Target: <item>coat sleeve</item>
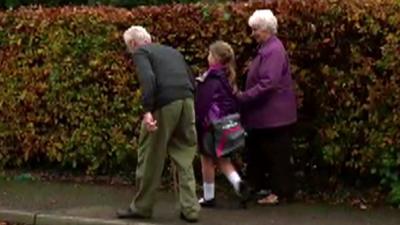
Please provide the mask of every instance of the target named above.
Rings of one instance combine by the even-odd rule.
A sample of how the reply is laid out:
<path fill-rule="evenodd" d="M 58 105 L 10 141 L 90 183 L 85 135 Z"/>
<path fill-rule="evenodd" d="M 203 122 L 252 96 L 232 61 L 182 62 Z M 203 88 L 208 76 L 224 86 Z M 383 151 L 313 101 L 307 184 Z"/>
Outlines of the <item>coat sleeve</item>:
<path fill-rule="evenodd" d="M 259 98 L 261 96 L 265 96 L 266 93 L 274 89 L 278 88 L 281 77 L 282 71 L 283 71 L 286 58 L 285 53 L 278 49 L 274 49 L 269 52 L 261 56 L 261 61 L 259 65 L 258 72 L 259 78 L 258 83 L 254 86 L 243 92 L 242 94 L 238 95 L 238 99 L 240 103 L 248 103 Z"/>
<path fill-rule="evenodd" d="M 221 83 L 216 79 L 214 78 L 210 78 L 205 81 L 206 83 L 200 88 L 204 89 L 201 91 L 201 95 L 197 102 L 199 111 L 200 111 L 198 121 L 199 119 L 200 125 L 201 124 L 206 127 L 208 122 L 209 122 L 209 113 L 214 102 L 215 96 L 217 92 L 221 87 Z"/>

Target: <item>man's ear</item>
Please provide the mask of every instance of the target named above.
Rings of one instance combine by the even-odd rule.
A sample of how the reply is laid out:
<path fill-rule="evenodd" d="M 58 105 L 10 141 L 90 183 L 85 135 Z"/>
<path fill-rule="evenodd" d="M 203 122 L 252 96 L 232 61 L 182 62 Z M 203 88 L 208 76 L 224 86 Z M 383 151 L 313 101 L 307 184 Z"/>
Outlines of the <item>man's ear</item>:
<path fill-rule="evenodd" d="M 134 40 L 133 39 L 129 41 L 129 46 L 132 50 L 133 49 L 136 47 L 136 44 Z"/>

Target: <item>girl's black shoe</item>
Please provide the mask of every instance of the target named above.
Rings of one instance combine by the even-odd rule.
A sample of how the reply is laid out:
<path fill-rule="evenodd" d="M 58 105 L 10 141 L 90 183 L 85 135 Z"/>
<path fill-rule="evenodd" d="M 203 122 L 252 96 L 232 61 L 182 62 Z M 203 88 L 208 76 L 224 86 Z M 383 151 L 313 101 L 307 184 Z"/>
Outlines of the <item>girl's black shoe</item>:
<path fill-rule="evenodd" d="M 199 201 L 199 205 L 200 203 L 201 207 L 208 208 L 212 208 L 216 206 L 216 202 L 215 198 L 208 200 L 204 200 L 206 199 L 202 198 Z"/>

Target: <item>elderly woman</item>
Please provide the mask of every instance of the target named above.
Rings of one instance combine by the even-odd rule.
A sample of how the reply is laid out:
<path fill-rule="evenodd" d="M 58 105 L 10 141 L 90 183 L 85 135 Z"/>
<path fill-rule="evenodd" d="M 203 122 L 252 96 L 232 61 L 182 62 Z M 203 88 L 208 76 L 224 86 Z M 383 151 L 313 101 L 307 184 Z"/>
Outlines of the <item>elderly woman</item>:
<path fill-rule="evenodd" d="M 293 81 L 290 72 L 288 57 L 283 45 L 276 35 L 277 31 L 277 19 L 270 10 L 256 10 L 249 19 L 248 22 L 252 30 L 252 36 L 259 44 L 258 50 L 250 65 L 247 77 L 245 91 L 237 93 L 237 97 L 241 105 L 243 123 L 248 132 L 248 137 L 246 141 L 247 149 L 246 153 L 248 180 L 256 192 L 268 188 L 271 192 L 262 196 L 258 201 L 259 204 L 277 204 L 280 199 L 290 199 L 293 195 L 293 183 L 291 159 L 291 126 L 297 121 L 296 102 L 295 93 L 293 87 Z"/>

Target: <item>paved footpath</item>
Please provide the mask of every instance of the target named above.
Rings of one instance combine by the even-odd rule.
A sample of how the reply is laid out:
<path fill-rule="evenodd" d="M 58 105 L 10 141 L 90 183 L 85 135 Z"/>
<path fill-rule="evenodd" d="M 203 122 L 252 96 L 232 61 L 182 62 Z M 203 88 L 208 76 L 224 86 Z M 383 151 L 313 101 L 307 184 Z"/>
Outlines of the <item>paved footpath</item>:
<path fill-rule="evenodd" d="M 186 224 L 178 219 L 177 205 L 173 193 L 160 192 L 153 220 L 117 220 L 114 213 L 117 208 L 127 207 L 134 193 L 134 189 L 124 186 L 84 185 L 78 184 L 20 181 L 0 181 L 0 220 L 21 223 L 29 225 L 149 225 L 171 225 Z M 263 207 L 252 205 L 247 210 L 239 209 L 235 201 L 233 199 L 220 201 L 218 209 L 202 209 L 200 225 L 335 225 L 400 225 L 400 210 L 385 208 L 377 208 L 364 211 L 344 206 L 334 206 L 323 204 L 315 204 L 295 203 L 271 207 Z"/>

